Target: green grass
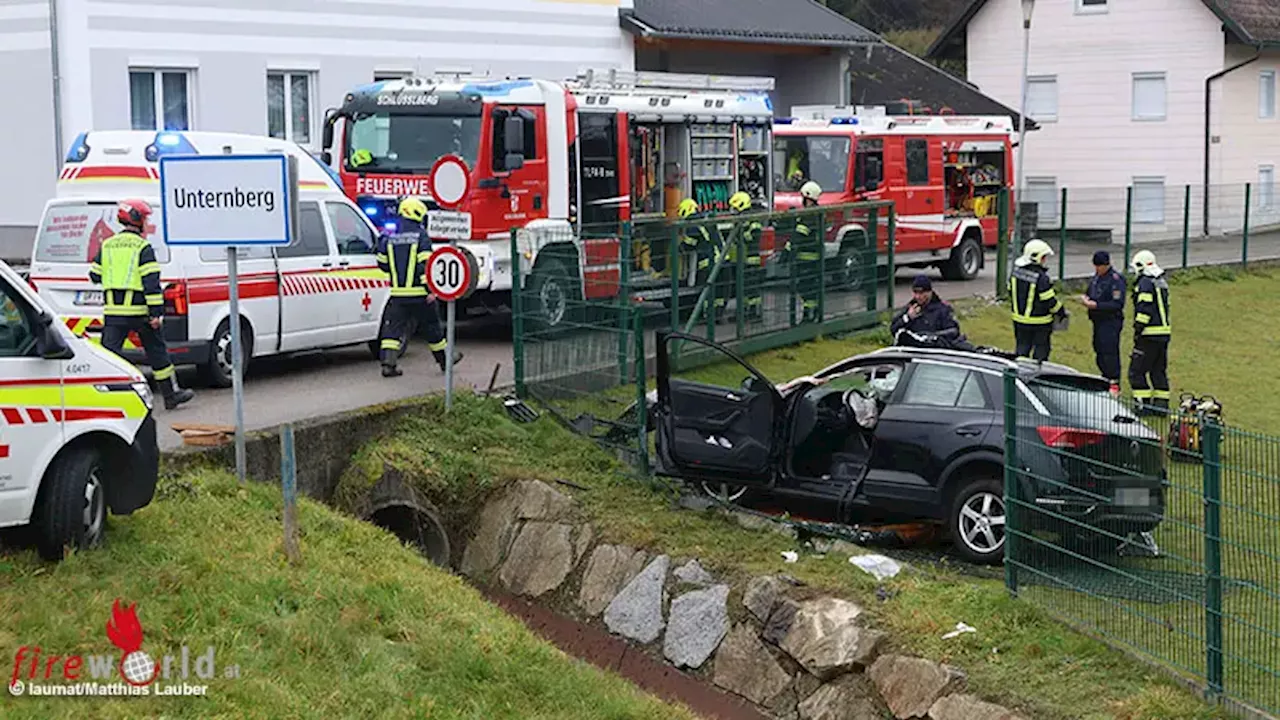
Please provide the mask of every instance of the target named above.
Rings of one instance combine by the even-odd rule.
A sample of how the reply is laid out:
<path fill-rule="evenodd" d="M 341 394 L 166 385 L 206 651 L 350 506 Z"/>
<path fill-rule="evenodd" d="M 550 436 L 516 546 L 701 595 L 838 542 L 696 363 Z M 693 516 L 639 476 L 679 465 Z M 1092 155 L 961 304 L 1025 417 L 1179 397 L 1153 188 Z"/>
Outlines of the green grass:
<path fill-rule="evenodd" d="M 291 568 L 281 555 L 280 492 L 269 484 L 238 487 L 233 477 L 221 471 L 196 471 L 165 483 L 163 498 L 131 517 L 114 519 L 106 549 L 75 555 L 57 567 L 43 564 L 27 551 L 0 556 L 0 637 L 6 686 L 17 647 L 38 644 L 45 653 L 103 655 L 115 652 L 104 631 L 115 597 L 136 603 L 144 634 L 143 649 L 158 659 L 188 644 L 193 658 L 214 645 L 217 673 L 233 663 L 241 669 L 239 679 L 213 678 L 206 698 L 82 698 L 0 697 L 0 716 L 7 718 L 141 717 L 262 718 L 414 717 L 419 718 L 636 718 L 694 718 L 692 714 L 646 695 L 624 680 L 569 657 L 539 639 L 455 576 L 438 570 L 383 531 L 305 499 L 300 501 L 302 565 Z"/>

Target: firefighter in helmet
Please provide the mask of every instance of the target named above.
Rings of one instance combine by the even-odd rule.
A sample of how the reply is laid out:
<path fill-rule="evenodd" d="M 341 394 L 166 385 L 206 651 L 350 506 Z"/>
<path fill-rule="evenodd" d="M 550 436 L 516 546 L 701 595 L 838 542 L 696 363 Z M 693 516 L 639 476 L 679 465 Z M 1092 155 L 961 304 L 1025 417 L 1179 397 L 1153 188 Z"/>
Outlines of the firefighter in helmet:
<path fill-rule="evenodd" d="M 194 398 L 194 392 L 179 387 L 161 330 L 162 318 L 164 314 L 164 297 L 160 282 L 161 270 L 152 246 L 145 238 L 147 221 L 153 210 L 144 200 L 128 199 L 119 203 L 115 216 L 122 230 L 105 241 L 93 259 L 89 274 L 91 282 L 102 285 L 104 292 L 104 325 L 101 337 L 101 346 L 117 354 L 121 353 L 125 339 L 132 332 L 141 340 L 148 363 L 161 390 L 166 409 L 172 409 Z"/>
<path fill-rule="evenodd" d="M 1142 250 L 1135 254 L 1131 262 L 1132 269 L 1138 276 L 1133 292 L 1134 300 L 1134 346 L 1130 361 L 1129 378 L 1139 413 L 1144 415 L 1167 411 L 1169 406 L 1170 388 L 1167 372 L 1168 350 L 1171 339 L 1170 300 L 1169 287 L 1163 269 L 1157 265 L 1155 255 L 1149 250 Z"/>
<path fill-rule="evenodd" d="M 1027 242 L 1020 257 L 1015 262 L 1015 268 L 1010 278 L 1010 300 L 1017 355 L 1043 361 L 1048 360 L 1051 350 L 1052 323 L 1057 318 L 1065 318 L 1066 311 L 1054 287 L 1047 270 L 1047 258 L 1054 254 L 1052 248 L 1038 237 Z"/>
<path fill-rule="evenodd" d="M 762 313 L 762 290 L 765 277 L 762 262 L 760 246 L 763 224 L 757 220 L 751 219 L 737 221 L 737 241 L 732 242 L 727 249 L 728 259 L 735 265 L 722 268 L 720 278 L 729 283 L 729 288 L 736 287 L 736 272 L 737 252 L 739 245 L 744 249 L 743 281 L 745 296 L 744 302 L 746 316 L 750 318 L 759 318 Z M 752 206 L 752 197 L 744 191 L 738 191 L 729 198 L 729 205 L 734 215 L 740 215 L 750 210 Z M 727 297 L 732 292 L 727 289 L 723 296 Z M 726 270 L 732 271 L 726 276 Z"/>
<path fill-rule="evenodd" d="M 378 267 L 390 277 L 390 297 L 385 309 L 380 334 L 380 351 L 383 377 L 398 377 L 404 373 L 396 366 L 403 346 L 409 335 L 407 331 L 414 319 L 427 336 L 429 349 L 443 372 L 446 365 L 446 352 L 450 351 L 440 325 L 439 314 L 430 299 L 425 279 L 426 264 L 431 254 L 431 243 L 423 226 L 427 213 L 427 206 L 419 198 L 409 197 L 399 202 L 398 213 L 402 220 L 399 232 L 380 238 L 376 256 Z M 454 352 L 454 363 L 462 359 L 462 354 Z"/>
<path fill-rule="evenodd" d="M 803 209 L 807 211 L 796 219 L 792 236 L 786 246 L 793 263 L 793 275 L 798 293 L 802 299 L 804 322 L 818 321 L 818 301 L 822 286 L 821 269 L 825 224 L 821 213 L 811 211 L 818 207 L 822 189 L 815 181 L 807 181 L 800 189 Z"/>

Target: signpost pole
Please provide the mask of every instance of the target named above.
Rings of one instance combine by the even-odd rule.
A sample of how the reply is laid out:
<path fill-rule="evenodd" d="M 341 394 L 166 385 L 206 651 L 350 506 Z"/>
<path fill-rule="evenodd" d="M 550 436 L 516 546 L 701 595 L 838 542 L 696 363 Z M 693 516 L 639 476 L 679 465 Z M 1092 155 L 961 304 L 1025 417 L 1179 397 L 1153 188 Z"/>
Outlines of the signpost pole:
<path fill-rule="evenodd" d="M 451 410 L 453 402 L 453 366 L 456 319 L 456 301 L 449 301 L 447 305 L 446 338 L 445 380 L 446 388 L 446 411 Z"/>
<path fill-rule="evenodd" d="M 228 273 L 229 277 L 230 317 L 229 321 L 231 337 L 233 400 L 235 423 L 235 444 L 236 466 L 238 481 L 243 484 L 246 478 L 246 455 L 243 404 L 243 374 L 241 329 L 239 309 L 238 258 L 236 246 L 228 246 L 227 251 Z"/>

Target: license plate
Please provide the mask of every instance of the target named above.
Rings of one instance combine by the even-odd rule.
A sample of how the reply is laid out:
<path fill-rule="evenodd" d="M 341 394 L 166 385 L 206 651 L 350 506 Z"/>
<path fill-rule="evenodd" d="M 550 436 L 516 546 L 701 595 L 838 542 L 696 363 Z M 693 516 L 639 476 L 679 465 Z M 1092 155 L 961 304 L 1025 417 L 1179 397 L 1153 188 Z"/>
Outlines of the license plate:
<path fill-rule="evenodd" d="M 1120 488 L 1115 491 L 1115 504 L 1122 506 L 1149 506 L 1151 501 L 1150 498 L 1150 490 L 1143 488 Z"/>
<path fill-rule="evenodd" d="M 103 291 L 77 291 L 74 300 L 74 304 L 80 306 L 101 306 L 104 302 L 104 296 Z"/>

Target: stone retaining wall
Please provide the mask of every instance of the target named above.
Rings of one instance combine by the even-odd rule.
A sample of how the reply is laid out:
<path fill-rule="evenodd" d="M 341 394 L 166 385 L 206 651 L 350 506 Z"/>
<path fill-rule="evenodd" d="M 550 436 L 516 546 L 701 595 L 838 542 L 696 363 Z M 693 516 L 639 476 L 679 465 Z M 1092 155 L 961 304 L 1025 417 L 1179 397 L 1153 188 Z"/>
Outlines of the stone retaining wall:
<path fill-rule="evenodd" d="M 540 481 L 519 481 L 503 487 L 485 503 L 471 537 L 457 539 L 464 546 L 459 570 L 474 582 L 528 598 L 563 615 L 605 629 L 664 662 L 746 700 L 768 716 L 782 720 L 878 720 L 882 718 L 945 720 L 1013 720 L 1021 716 L 966 693 L 967 675 L 957 668 L 891 652 L 890 638 L 870 624 L 861 607 L 845 599 L 823 596 L 784 575 L 759 576 L 737 586 L 714 576 L 694 558 L 677 558 L 636 548 L 600 543 L 571 497 Z"/>

